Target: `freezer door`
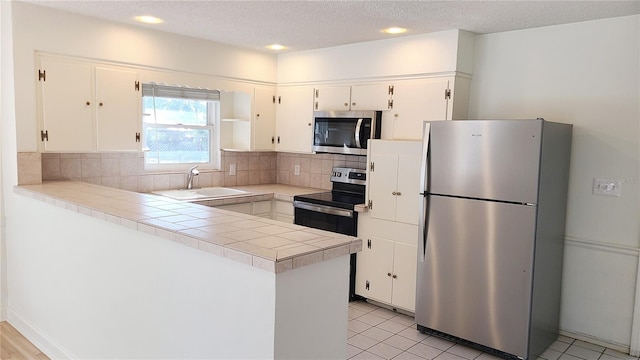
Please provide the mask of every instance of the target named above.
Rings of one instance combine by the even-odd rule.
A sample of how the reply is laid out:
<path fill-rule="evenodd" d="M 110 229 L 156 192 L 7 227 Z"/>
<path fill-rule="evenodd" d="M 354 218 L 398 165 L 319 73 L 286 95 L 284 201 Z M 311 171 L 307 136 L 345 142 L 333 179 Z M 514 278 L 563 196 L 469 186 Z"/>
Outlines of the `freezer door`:
<path fill-rule="evenodd" d="M 429 196 L 429 216 L 426 228 L 425 262 L 418 261 L 416 305 L 416 323 L 423 326 L 502 351 L 525 358 L 527 353 L 532 282 L 535 223 L 535 207 L 470 199 Z"/>
<path fill-rule="evenodd" d="M 537 203 L 538 174 L 541 146 L 542 120 L 470 120 L 461 121 L 431 122 L 429 141 L 429 180 L 428 189 L 430 193 L 525 203 Z"/>

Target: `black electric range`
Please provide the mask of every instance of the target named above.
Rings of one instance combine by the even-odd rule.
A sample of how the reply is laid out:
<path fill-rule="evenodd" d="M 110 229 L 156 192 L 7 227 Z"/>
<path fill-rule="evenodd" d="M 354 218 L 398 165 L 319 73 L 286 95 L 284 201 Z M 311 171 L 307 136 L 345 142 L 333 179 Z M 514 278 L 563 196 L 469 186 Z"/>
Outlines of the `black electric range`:
<path fill-rule="evenodd" d="M 356 205 L 365 204 L 366 170 L 349 168 L 337 168 L 333 168 L 331 179 L 333 190 L 325 192 L 294 196 L 294 224 L 301 225 L 353 236 L 357 236 L 357 213 L 354 209 Z M 350 280 L 349 301 L 358 298 L 355 294 L 355 283 L 356 255 L 352 253 L 350 264 Z"/>

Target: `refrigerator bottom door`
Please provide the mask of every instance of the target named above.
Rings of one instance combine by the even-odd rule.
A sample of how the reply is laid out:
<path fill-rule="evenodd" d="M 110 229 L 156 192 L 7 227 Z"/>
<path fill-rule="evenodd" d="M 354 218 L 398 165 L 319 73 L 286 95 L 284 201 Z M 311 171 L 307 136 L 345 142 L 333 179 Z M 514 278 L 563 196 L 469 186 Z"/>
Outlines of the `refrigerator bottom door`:
<path fill-rule="evenodd" d="M 428 196 L 429 214 L 424 262 L 418 261 L 416 305 L 416 324 L 517 356 L 527 358 L 534 249 L 536 207 L 530 206 L 439 196 Z"/>

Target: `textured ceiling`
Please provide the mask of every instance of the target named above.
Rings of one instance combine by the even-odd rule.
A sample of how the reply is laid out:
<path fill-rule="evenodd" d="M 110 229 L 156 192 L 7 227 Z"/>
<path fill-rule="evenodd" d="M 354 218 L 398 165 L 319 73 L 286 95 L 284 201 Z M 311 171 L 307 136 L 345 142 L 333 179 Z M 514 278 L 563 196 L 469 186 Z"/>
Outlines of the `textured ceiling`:
<path fill-rule="evenodd" d="M 400 26 L 410 29 L 404 36 L 456 29 L 483 34 L 636 14 L 640 14 L 640 0 L 630 1 L 287 1 L 192 1 L 184 0 L 162 1 L 63 1 L 21 0 L 35 4 L 110 20 L 262 51 L 267 51 L 265 45 L 279 43 L 288 47 L 287 51 L 300 51 L 389 38 L 379 30 L 392 26 Z M 138 15 L 152 15 L 165 19 L 163 24 L 151 26 L 138 24 L 132 18 Z"/>

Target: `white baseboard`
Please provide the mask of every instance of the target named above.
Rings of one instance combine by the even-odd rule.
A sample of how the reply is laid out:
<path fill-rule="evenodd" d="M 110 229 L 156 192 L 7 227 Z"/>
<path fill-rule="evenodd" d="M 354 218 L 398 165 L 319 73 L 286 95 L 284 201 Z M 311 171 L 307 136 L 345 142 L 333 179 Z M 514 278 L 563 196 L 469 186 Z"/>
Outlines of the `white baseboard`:
<path fill-rule="evenodd" d="M 19 332 L 39 349 L 43 353 L 51 359 L 78 359 L 40 329 L 23 318 L 9 307 L 6 311 L 6 321 L 19 331 Z"/>
<path fill-rule="evenodd" d="M 593 344 L 598 345 L 627 354 L 629 354 L 630 349 L 628 345 L 608 342 L 583 334 L 573 332 L 560 329 L 559 331 L 560 335 L 563 335 L 574 339 L 579 340 Z"/>

